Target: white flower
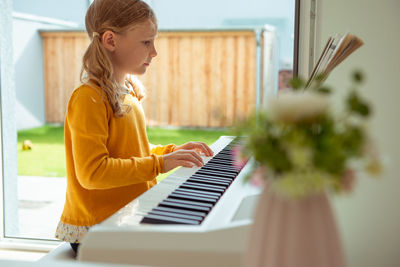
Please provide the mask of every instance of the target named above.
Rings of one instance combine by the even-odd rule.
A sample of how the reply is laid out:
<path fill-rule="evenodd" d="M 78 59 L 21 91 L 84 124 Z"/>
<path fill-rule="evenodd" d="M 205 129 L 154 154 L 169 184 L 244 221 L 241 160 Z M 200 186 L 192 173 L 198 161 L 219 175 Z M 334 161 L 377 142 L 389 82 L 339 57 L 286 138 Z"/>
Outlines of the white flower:
<path fill-rule="evenodd" d="M 268 112 L 272 120 L 279 121 L 287 123 L 293 123 L 295 122 L 312 120 L 318 116 L 324 114 L 328 111 L 329 107 L 329 100 L 328 96 L 317 93 L 307 91 L 303 92 L 295 91 L 289 92 L 281 93 L 278 97 L 271 100 L 268 107 Z"/>

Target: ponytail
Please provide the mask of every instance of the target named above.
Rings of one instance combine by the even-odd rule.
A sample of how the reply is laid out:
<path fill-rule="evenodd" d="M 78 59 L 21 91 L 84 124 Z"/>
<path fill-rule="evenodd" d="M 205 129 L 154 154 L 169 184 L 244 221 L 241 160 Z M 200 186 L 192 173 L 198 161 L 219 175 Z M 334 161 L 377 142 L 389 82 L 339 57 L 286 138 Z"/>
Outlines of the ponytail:
<path fill-rule="evenodd" d="M 125 89 L 114 80 L 113 75 L 113 66 L 106 50 L 101 41 L 102 34 L 107 30 L 111 30 L 114 32 L 121 33 L 130 29 L 134 25 L 150 19 L 156 24 L 156 18 L 154 13 L 150 7 L 142 0 L 94 0 L 86 13 L 85 22 L 87 32 L 91 41 L 84 54 L 82 62 L 82 67 L 80 77 L 81 83 L 87 83 L 92 82 L 99 86 L 106 95 L 116 117 L 121 117 L 132 108 L 128 105 L 123 104 L 123 99 L 126 93 Z M 144 95 L 144 87 L 137 78 L 132 78 L 128 76 L 126 79 L 125 84 L 132 87 L 139 101 Z"/>

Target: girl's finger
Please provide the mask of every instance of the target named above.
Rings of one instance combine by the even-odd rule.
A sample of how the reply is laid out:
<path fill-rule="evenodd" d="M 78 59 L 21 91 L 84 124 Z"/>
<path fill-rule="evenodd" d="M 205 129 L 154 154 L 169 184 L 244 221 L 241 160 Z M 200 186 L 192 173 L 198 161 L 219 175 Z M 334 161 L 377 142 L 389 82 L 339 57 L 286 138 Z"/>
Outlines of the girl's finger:
<path fill-rule="evenodd" d="M 200 167 L 204 164 L 203 161 L 203 160 L 200 155 L 196 152 L 192 150 L 181 150 L 177 158 L 177 160 L 188 161 L 192 162 L 198 166 Z"/>
<path fill-rule="evenodd" d="M 205 155 L 209 157 L 213 155 L 213 151 L 210 149 L 208 145 L 204 143 L 199 143 L 202 145 L 204 152 Z"/>
<path fill-rule="evenodd" d="M 198 160 L 203 166 L 203 159 L 200 154 L 196 151 L 195 150 L 191 150 L 190 152 L 192 156 Z"/>
<path fill-rule="evenodd" d="M 197 165 L 189 161 L 183 160 L 181 160 L 177 162 L 179 166 L 190 168 L 194 167 L 195 166 Z"/>

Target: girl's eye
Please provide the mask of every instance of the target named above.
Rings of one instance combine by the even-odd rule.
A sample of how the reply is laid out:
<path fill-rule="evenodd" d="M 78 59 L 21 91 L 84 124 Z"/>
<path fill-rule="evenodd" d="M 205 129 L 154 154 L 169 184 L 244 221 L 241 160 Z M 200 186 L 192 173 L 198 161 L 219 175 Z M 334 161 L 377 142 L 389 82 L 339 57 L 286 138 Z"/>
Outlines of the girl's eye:
<path fill-rule="evenodd" d="M 151 43 L 151 41 L 143 41 L 143 43 L 147 46 L 149 46 Z"/>

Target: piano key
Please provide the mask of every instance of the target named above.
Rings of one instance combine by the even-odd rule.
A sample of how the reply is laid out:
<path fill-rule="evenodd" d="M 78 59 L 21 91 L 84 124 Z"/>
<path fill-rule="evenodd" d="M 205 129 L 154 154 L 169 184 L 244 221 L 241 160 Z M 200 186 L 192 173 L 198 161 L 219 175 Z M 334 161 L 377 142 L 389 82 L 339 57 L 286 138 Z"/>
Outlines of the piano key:
<path fill-rule="evenodd" d="M 204 168 L 199 169 L 196 173 L 204 173 L 206 174 L 217 173 L 215 174 L 220 173 L 226 175 L 233 176 L 233 177 L 237 176 L 237 173 L 235 173 L 223 170 L 224 169 L 217 170 L 219 169 Z"/>
<path fill-rule="evenodd" d="M 197 189 L 202 190 L 215 192 L 219 192 L 223 193 L 224 192 L 226 188 L 221 186 L 211 185 L 199 185 L 198 183 L 186 182 L 181 185 L 182 188 Z"/>
<path fill-rule="evenodd" d="M 219 157 L 217 156 L 231 158 L 232 156 L 232 155 L 231 151 L 222 151 L 220 152 L 216 155 L 214 156 Z"/>
<path fill-rule="evenodd" d="M 201 190 L 197 190 L 182 188 L 178 188 L 174 191 L 179 191 L 184 192 L 197 194 L 201 195 L 210 196 L 214 196 L 219 198 L 222 194 L 223 193 L 213 192 L 206 192 Z"/>
<path fill-rule="evenodd" d="M 197 173 L 193 174 L 190 178 L 196 178 L 196 177 L 208 179 L 212 179 L 224 181 L 229 182 L 231 182 L 235 179 L 233 177 L 229 178 L 228 177 L 224 177 L 216 175 L 210 175 L 204 174 Z"/>
<path fill-rule="evenodd" d="M 239 172 L 239 170 L 238 170 L 232 165 L 225 165 L 217 164 L 211 163 L 213 164 L 203 165 L 206 167 L 210 167 L 216 170 L 230 170 L 234 172 L 235 172 L 236 176 Z"/>
<path fill-rule="evenodd" d="M 203 165 L 202 170 L 209 170 L 214 171 L 212 170 L 222 171 L 224 172 L 237 174 L 237 170 L 224 168 L 217 168 L 210 166 L 204 166 Z"/>
<path fill-rule="evenodd" d="M 215 175 L 223 177 L 232 178 L 234 178 L 238 175 L 230 173 L 229 173 L 213 170 L 214 171 L 208 170 L 203 170 L 199 169 L 195 174 L 202 174 L 211 176 Z"/>
<path fill-rule="evenodd" d="M 228 151 L 222 151 L 217 154 L 220 155 L 225 155 L 231 157 L 232 157 L 232 154 L 230 150 Z"/>
<path fill-rule="evenodd" d="M 217 154 L 213 157 L 216 158 L 214 157 L 219 158 L 217 157 L 230 159 L 232 158 L 232 154 L 230 152 L 226 153 L 224 152 L 222 152 Z"/>
<path fill-rule="evenodd" d="M 232 166 L 234 162 L 233 161 L 229 161 L 220 159 L 215 159 L 217 158 L 213 159 L 212 159 L 207 162 L 207 163 L 214 164 L 218 164 L 226 166 Z"/>
<path fill-rule="evenodd" d="M 177 189 L 173 191 L 173 193 L 177 193 L 193 196 L 203 197 L 217 200 L 219 199 L 219 196 L 212 195 L 208 195 L 200 193 L 187 192 L 183 191 L 181 190 L 183 189 Z M 200 190 L 199 192 L 201 192 Z"/>
<path fill-rule="evenodd" d="M 190 195 L 173 192 L 168 197 L 169 200 L 171 198 L 176 199 L 180 199 L 193 201 L 200 202 L 211 203 L 215 204 L 217 201 L 217 199 L 202 197 Z"/>
<path fill-rule="evenodd" d="M 232 164 L 227 164 L 224 162 L 212 161 L 211 161 L 207 162 L 207 163 L 203 165 L 203 167 L 206 166 L 211 166 L 215 167 L 222 168 L 230 169 L 234 167 Z"/>
<path fill-rule="evenodd" d="M 216 188 L 211 188 L 207 186 L 200 185 L 200 184 L 191 183 L 189 184 L 183 184 L 179 187 L 182 188 L 193 189 L 197 190 L 201 190 L 205 192 L 217 192 L 222 193 L 226 190 L 223 188 L 222 189 Z"/>
<path fill-rule="evenodd" d="M 214 163 L 218 163 L 230 166 L 231 165 L 233 164 L 233 161 L 222 159 L 216 158 L 211 159 L 209 162 Z"/>
<path fill-rule="evenodd" d="M 209 179 L 218 181 L 231 182 L 235 179 L 232 178 L 220 177 L 221 176 L 211 175 L 198 174 L 194 174 L 189 178 L 198 178 Z"/>
<path fill-rule="evenodd" d="M 190 178 L 186 181 L 191 182 L 207 184 L 216 185 L 224 186 L 228 187 L 230 183 L 230 182 L 219 181 L 217 180 L 209 179 L 199 178 L 193 177 L 195 178 Z"/>
<path fill-rule="evenodd" d="M 204 166 L 209 167 L 207 166 L 211 167 L 220 168 L 231 169 L 236 170 L 232 164 L 226 164 L 218 162 L 212 162 L 210 161 L 203 165 L 204 168 Z"/>
<path fill-rule="evenodd" d="M 199 211 L 208 213 L 211 209 L 210 207 L 206 207 L 189 205 L 175 202 L 172 202 L 165 200 L 159 204 L 159 206 L 170 207 L 180 209 L 188 210 Z"/>
<path fill-rule="evenodd" d="M 180 209 L 171 208 L 159 206 L 156 207 L 151 210 L 154 211 L 158 211 L 174 213 L 178 213 L 183 214 L 200 217 L 203 218 L 207 215 L 205 212 L 192 211 Z"/>
<path fill-rule="evenodd" d="M 211 160 L 213 161 L 209 160 L 212 162 L 218 161 L 223 162 L 227 164 L 231 164 L 235 161 L 233 159 L 225 158 L 220 156 L 216 156 L 216 157 Z"/>
<path fill-rule="evenodd" d="M 200 221 L 191 220 L 187 220 L 183 219 L 170 217 L 157 215 L 147 215 L 142 219 L 141 223 L 160 224 L 183 224 L 196 225 L 200 224 Z"/>
<path fill-rule="evenodd" d="M 170 202 L 179 203 L 187 205 L 191 205 L 195 206 L 206 207 L 210 208 L 214 205 L 213 204 L 207 203 L 201 203 L 199 202 L 186 200 L 174 199 L 168 197 L 162 202 L 166 201 Z"/>
<path fill-rule="evenodd" d="M 171 217 L 184 219 L 189 220 L 201 221 L 200 222 L 203 220 L 203 217 L 187 215 L 186 214 L 170 212 L 161 211 L 153 209 L 153 210 L 150 211 L 149 214 L 156 215 Z"/>

